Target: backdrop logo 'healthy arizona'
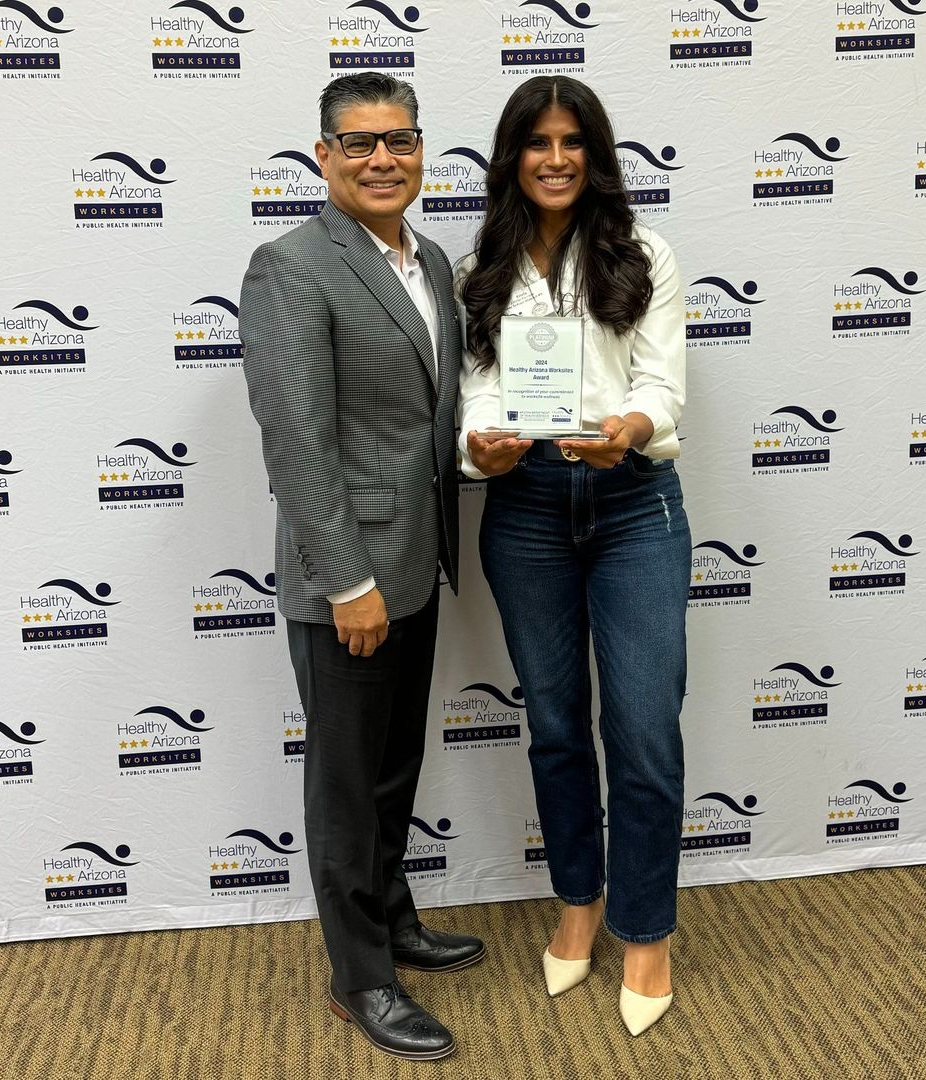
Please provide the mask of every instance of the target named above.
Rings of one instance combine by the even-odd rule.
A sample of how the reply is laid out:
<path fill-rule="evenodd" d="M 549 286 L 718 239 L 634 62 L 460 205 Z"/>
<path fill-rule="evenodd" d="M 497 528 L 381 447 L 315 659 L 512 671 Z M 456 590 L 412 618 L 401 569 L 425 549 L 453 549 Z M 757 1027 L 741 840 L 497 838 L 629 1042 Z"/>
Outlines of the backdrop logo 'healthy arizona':
<path fill-rule="evenodd" d="M 30 299 L 17 304 L 9 314 L 0 314 L 0 373 L 42 374 L 83 372 L 87 361 L 85 346 L 89 332 L 99 329 L 99 325 L 88 325 L 89 311 L 84 305 L 76 305 L 69 314 L 47 299 Z"/>
<path fill-rule="evenodd" d="M 44 16 L 33 6 L 21 0 L 0 0 L 0 79 L 60 79 L 62 44 L 68 40 L 65 36 L 73 33 L 75 28 L 64 26 L 65 14 L 61 7 L 55 6 L 48 8 Z"/>

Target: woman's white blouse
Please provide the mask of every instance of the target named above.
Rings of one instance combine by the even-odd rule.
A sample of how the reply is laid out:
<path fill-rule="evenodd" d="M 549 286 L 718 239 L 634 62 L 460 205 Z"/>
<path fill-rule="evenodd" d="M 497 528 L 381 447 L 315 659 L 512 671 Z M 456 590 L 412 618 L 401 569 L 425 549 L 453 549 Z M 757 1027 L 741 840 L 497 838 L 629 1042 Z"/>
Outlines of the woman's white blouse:
<path fill-rule="evenodd" d="M 685 400 L 685 344 L 684 299 L 675 256 L 665 241 L 646 227 L 636 223 L 633 234 L 644 244 L 651 261 L 652 299 L 645 314 L 630 331 L 619 336 L 584 314 L 585 338 L 582 402 L 583 428 L 596 430 L 607 416 L 640 412 L 653 422 L 654 434 L 638 451 L 654 459 L 678 458 L 680 450 L 676 429 Z M 460 443 L 463 473 L 478 479 L 484 475 L 474 466 L 467 453 L 466 436 L 469 431 L 500 427 L 499 367 L 495 363 L 487 373 L 477 370 L 472 354 L 464 348 L 459 397 Z M 538 316 L 555 314 L 547 283 L 527 257 L 504 314 Z M 573 286 L 574 263 L 568 259 L 563 274 L 562 290 L 568 315 Z M 476 261 L 470 254 L 456 266 L 455 277 L 458 289 Z"/>

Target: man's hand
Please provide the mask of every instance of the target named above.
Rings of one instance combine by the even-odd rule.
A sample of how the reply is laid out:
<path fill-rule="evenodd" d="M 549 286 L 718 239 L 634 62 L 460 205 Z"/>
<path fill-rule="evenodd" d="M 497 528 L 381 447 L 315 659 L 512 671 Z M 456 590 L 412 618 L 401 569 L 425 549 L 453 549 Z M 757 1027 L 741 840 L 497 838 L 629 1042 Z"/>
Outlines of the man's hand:
<path fill-rule="evenodd" d="M 371 656 L 377 647 L 385 641 L 388 634 L 388 619 L 385 605 L 382 595 L 376 587 L 354 600 L 331 605 L 339 642 L 347 645 L 351 655 L 367 657 Z"/>
<path fill-rule="evenodd" d="M 480 472 L 487 476 L 499 475 L 510 471 L 527 450 L 532 446 L 532 440 L 520 440 L 500 432 L 495 435 L 470 431 L 467 436 L 467 448 L 471 459 Z"/>

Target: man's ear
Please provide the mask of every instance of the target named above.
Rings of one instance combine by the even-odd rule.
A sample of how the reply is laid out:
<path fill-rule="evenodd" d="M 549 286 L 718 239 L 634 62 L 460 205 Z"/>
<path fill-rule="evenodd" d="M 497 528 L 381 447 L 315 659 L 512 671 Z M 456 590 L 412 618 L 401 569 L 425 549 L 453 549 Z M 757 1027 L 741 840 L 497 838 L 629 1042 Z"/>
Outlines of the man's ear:
<path fill-rule="evenodd" d="M 322 173 L 322 176 L 327 182 L 328 178 L 328 165 L 330 157 L 330 149 L 327 143 L 323 140 L 318 140 L 315 144 L 315 154 Z"/>

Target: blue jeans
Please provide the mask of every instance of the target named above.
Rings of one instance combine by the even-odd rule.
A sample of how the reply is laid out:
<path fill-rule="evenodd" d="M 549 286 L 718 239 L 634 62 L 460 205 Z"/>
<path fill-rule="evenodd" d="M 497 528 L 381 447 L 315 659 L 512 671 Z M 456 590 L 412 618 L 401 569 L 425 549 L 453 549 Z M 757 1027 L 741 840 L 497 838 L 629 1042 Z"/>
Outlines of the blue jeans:
<path fill-rule="evenodd" d="M 524 694 L 531 739 L 529 755 L 553 889 L 568 904 L 585 904 L 599 898 L 607 881 L 605 924 L 617 937 L 630 942 L 653 942 L 673 932 L 676 922 L 676 893 L 683 806 L 683 755 L 679 719 L 686 678 L 685 623 L 692 542 L 672 461 L 653 461 L 633 452 L 609 471 L 546 457 L 537 443 L 510 473 L 489 479 L 480 536 L 481 563 L 500 612 L 509 653 Z M 597 665 L 601 706 L 600 727 L 608 784 L 606 853 L 598 763 L 592 734 L 589 638 L 591 633 Z"/>

